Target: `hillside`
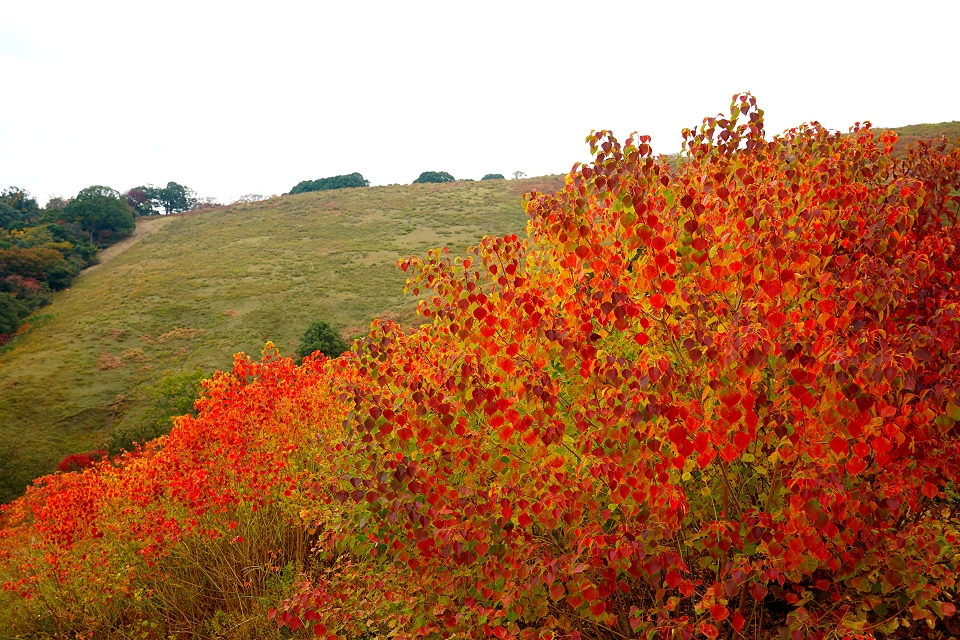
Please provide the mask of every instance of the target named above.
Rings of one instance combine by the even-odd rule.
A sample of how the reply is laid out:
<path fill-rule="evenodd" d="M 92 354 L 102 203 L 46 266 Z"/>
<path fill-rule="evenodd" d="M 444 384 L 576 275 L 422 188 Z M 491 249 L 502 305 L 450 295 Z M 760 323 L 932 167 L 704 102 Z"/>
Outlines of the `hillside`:
<path fill-rule="evenodd" d="M 229 369 L 235 352 L 258 354 L 267 340 L 274 340 L 283 354 L 291 354 L 307 325 L 316 318 L 326 319 L 348 338 L 365 332 L 373 317 L 388 317 L 404 323 L 412 321 L 415 301 L 402 295 L 404 278 L 395 261 L 440 245 L 460 252 L 486 234 L 522 233 L 527 221 L 521 206 L 521 194 L 531 190 L 553 191 L 563 183 L 559 176 L 521 180 L 379 187 L 310 193 L 162 219 L 163 225 L 108 261 L 82 274 L 71 289 L 55 295 L 53 303 L 28 320 L 29 329 L 0 354 L 0 474 L 15 485 L 38 473 L 50 471 L 64 455 L 97 447 L 110 429 L 135 425 L 142 418 L 151 391 L 164 376 L 195 370 Z M 9 499 L 14 488 L 0 486 L 0 500 Z M 157 219 L 141 219 L 140 224 L 156 224 Z"/>
<path fill-rule="evenodd" d="M 921 140 L 930 140 L 944 137 L 952 141 L 960 139 L 960 121 L 953 121 L 934 124 L 920 124 L 891 128 L 900 136 L 894 148 L 893 156 L 904 157 L 909 146 Z"/>

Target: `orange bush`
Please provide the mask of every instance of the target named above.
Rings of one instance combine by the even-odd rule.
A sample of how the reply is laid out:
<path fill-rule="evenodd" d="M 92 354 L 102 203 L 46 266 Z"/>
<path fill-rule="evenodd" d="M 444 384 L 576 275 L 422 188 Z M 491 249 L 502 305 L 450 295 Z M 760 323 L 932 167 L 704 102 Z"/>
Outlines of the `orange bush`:
<path fill-rule="evenodd" d="M 729 111 L 684 134 L 685 152 L 676 169 L 652 156 L 649 137 L 634 135 L 621 144 L 607 131 L 589 136 L 594 162 L 574 167 L 561 193 L 529 197 L 532 241 L 489 237 L 463 261 L 439 251 L 403 263 L 412 292 L 433 291 L 419 310 L 434 323 L 407 336 L 393 325 L 378 326 L 358 347 L 351 422 L 352 467 L 346 477 L 328 479 L 330 496 L 353 509 L 351 533 L 366 538 L 340 573 L 308 584 L 280 610 L 280 624 L 350 637 L 398 628 L 411 635 L 623 637 L 708 637 L 781 633 L 790 637 L 871 636 L 908 625 L 932 625 L 955 611 L 957 530 L 956 503 L 958 394 L 957 224 L 958 150 L 920 148 L 902 165 L 888 156 L 895 137 L 858 125 L 846 136 L 809 124 L 768 140 L 753 97 L 736 96 Z M 358 566 L 361 550 L 376 559 Z"/>

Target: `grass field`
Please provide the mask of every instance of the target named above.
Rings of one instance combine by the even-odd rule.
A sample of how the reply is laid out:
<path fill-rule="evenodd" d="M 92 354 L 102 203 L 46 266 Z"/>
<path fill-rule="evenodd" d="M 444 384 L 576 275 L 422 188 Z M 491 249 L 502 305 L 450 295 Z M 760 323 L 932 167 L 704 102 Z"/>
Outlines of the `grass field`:
<path fill-rule="evenodd" d="M 78 277 L 71 289 L 54 295 L 53 303 L 28 320 L 29 328 L 0 353 L 0 472 L 8 486 L 0 486 L 0 501 L 11 498 L 32 476 L 52 470 L 64 454 L 96 448 L 112 428 L 135 423 L 144 413 L 151 391 L 164 376 L 201 368 L 206 372 L 230 367 L 234 352 L 259 353 L 267 339 L 275 342 L 282 353 L 291 355 L 309 322 L 325 318 L 348 338 L 364 333 L 374 317 L 389 317 L 406 324 L 414 321 L 415 300 L 402 296 L 404 276 L 395 266 L 396 260 L 443 245 L 458 253 L 488 234 L 522 233 L 527 222 L 521 206 L 521 195 L 529 190 L 552 191 L 563 185 L 561 176 L 518 180 L 378 187 L 303 194 L 173 217 L 118 255 Z"/>

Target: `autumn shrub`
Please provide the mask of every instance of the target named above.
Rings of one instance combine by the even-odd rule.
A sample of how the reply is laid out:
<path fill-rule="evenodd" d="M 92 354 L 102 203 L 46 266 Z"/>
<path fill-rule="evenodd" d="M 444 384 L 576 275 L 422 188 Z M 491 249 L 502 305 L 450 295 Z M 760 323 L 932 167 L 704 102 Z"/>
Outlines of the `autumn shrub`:
<path fill-rule="evenodd" d="M 323 464 L 301 453 L 313 437 L 337 438 L 341 422 L 332 423 L 331 396 L 320 363 L 309 359 L 299 368 L 268 350 L 264 363 L 254 363 L 239 355 L 232 374 L 220 374 L 206 382 L 198 416 L 183 416 L 170 434 L 129 453 L 96 463 L 80 472 L 41 477 L 21 498 L 3 507 L 0 535 L 0 613 L 4 628 L 63 637 L 92 632 L 97 635 L 138 628 L 144 621 L 156 625 L 156 633 L 195 636 L 213 616 L 239 623 L 266 619 L 266 606 L 261 601 L 284 569 L 294 574 L 306 568 L 312 523 L 324 510 L 314 506 L 303 488 L 305 475 L 316 472 Z"/>
<path fill-rule="evenodd" d="M 275 613 L 279 624 L 347 638 L 401 631 L 412 636 L 581 637 L 876 637 L 907 626 L 911 636 L 955 613 L 957 566 L 958 379 L 957 220 L 958 150 L 919 148 L 902 164 L 889 157 L 895 137 L 858 124 L 845 136 L 811 123 L 767 140 L 755 98 L 742 94 L 729 110 L 684 133 L 684 158 L 673 166 L 653 156 L 649 137 L 633 135 L 622 143 L 603 130 L 588 137 L 594 161 L 574 167 L 560 193 L 527 197 L 532 239 L 488 238 L 464 260 L 439 251 L 403 263 L 412 293 L 432 292 L 419 311 L 434 322 L 408 335 L 392 324 L 377 325 L 351 362 L 362 378 L 343 387 L 353 404 L 345 443 L 352 466 L 325 482 L 331 503 L 347 506 L 347 520 L 322 538 L 320 548 L 338 563 L 338 572 L 305 578 L 297 594 Z"/>
<path fill-rule="evenodd" d="M 57 466 L 57 469 L 62 472 L 68 472 L 79 471 L 90 467 L 107 456 L 107 450 L 96 450 L 88 452 L 68 454 Z"/>

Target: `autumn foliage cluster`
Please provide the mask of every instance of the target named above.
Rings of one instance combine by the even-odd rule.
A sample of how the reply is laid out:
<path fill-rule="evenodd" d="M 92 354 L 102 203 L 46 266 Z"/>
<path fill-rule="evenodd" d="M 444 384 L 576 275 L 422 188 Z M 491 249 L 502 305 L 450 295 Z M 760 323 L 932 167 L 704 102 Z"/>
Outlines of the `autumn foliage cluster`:
<path fill-rule="evenodd" d="M 278 554 L 297 562 L 302 576 L 270 614 L 272 628 L 323 637 L 717 638 L 722 637 L 872 637 L 930 629 L 955 614 L 960 546 L 958 525 L 960 312 L 957 302 L 960 149 L 920 144 L 902 161 L 889 156 L 894 137 L 857 124 L 844 136 L 813 123 L 767 140 L 754 97 L 741 94 L 724 114 L 684 132 L 684 153 L 674 165 L 654 156 L 648 137 L 634 135 L 621 143 L 605 130 L 589 136 L 593 162 L 574 166 L 561 192 L 527 196 L 531 238 L 487 238 L 464 259 L 438 251 L 402 262 L 427 324 L 407 333 L 393 323 L 374 323 L 369 335 L 336 361 L 305 360 L 302 368 L 268 350 L 262 364 L 238 357 L 234 371 L 208 381 L 198 418 L 184 417 L 172 433 L 135 454 L 46 479 L 5 510 L 0 555 L 9 595 L 61 626 L 121 625 L 139 594 L 151 594 L 140 610 L 176 630 L 191 622 L 173 603 L 193 588 L 193 602 L 223 602 L 264 587 L 229 566 L 269 567 Z M 239 585 L 200 577 L 170 592 L 185 563 L 214 562 Z M 256 545 L 236 531 L 257 531 Z"/>

